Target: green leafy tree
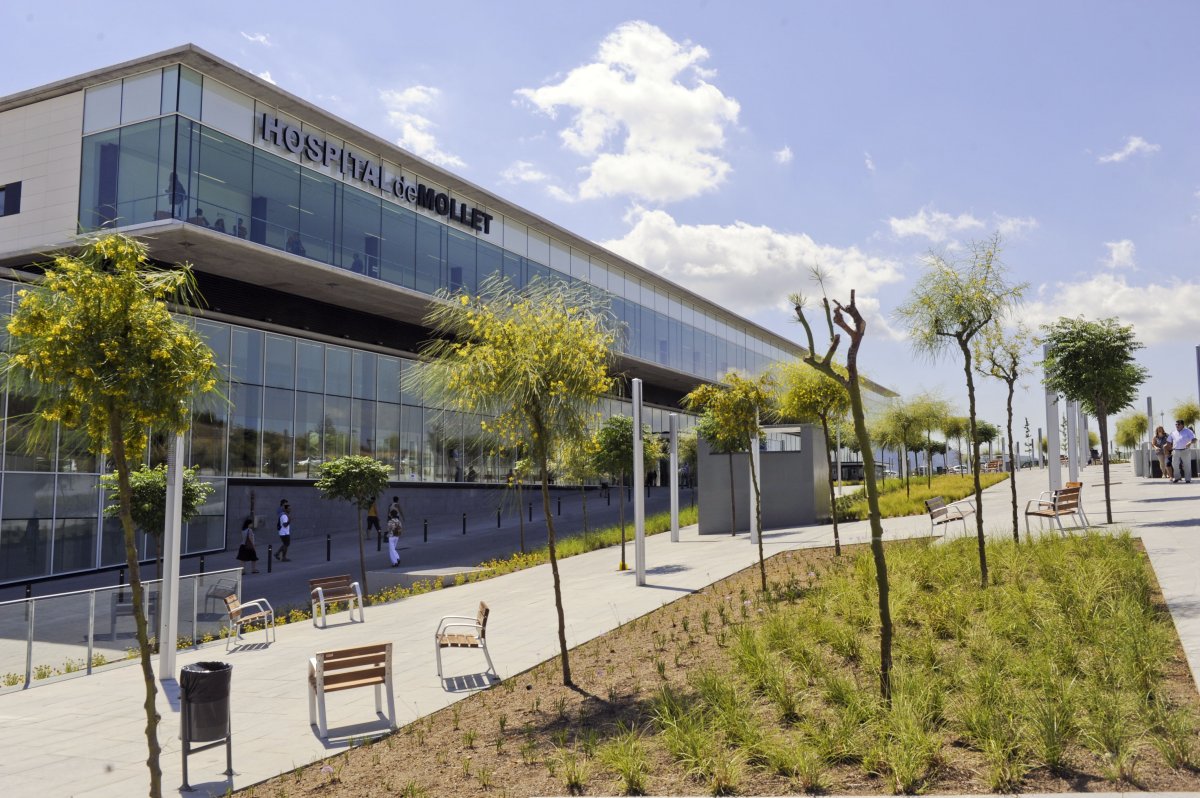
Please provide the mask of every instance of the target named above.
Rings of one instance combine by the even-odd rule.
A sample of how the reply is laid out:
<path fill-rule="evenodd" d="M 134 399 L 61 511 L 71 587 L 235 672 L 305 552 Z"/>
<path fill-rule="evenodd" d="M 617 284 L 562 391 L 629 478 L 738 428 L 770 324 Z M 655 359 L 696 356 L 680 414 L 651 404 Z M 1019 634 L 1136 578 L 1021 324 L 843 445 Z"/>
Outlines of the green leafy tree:
<path fill-rule="evenodd" d="M 903 455 L 902 475 L 905 481 L 906 496 L 911 496 L 910 481 L 911 474 L 910 451 L 919 448 L 921 444 L 920 431 L 922 427 L 922 421 L 918 416 L 912 403 L 901 400 L 894 400 L 884 412 L 880 424 L 882 433 Z"/>
<path fill-rule="evenodd" d="M 928 269 L 913 290 L 908 301 L 897 308 L 896 315 L 907 328 L 915 351 L 936 360 L 956 347 L 962 357 L 968 397 L 969 438 L 972 442 L 976 528 L 982 587 L 986 588 L 988 581 L 982 498 L 982 487 L 977 465 L 980 459 L 972 352 L 972 340 L 990 324 L 1001 318 L 1023 294 L 1026 285 L 1010 285 L 1005 278 L 1005 270 L 999 259 L 1001 244 L 999 234 L 985 241 L 971 243 L 968 256 L 964 260 L 954 261 L 942 254 L 931 253 L 927 260 Z"/>
<path fill-rule="evenodd" d="M 172 435 L 187 429 L 190 419 L 188 398 L 216 390 L 217 370 L 212 353 L 190 325 L 173 317 L 168 302 L 183 311 L 197 299 L 193 274 L 188 266 L 166 269 L 153 266 L 141 241 L 110 233 L 88 243 L 75 255 L 62 255 L 46 266 L 43 285 L 20 290 L 17 307 L 8 324 L 9 350 L 4 362 L 12 388 L 34 398 L 35 416 L 43 424 L 81 430 L 94 450 L 106 454 L 116 477 L 116 489 L 144 687 L 150 796 L 159 798 L 162 794 L 156 686 L 137 551 L 130 463 L 143 458 L 149 427 Z"/>
<path fill-rule="evenodd" d="M 699 418 L 695 427 L 697 437 L 704 440 L 713 454 L 726 454 L 728 467 L 731 517 L 730 526 L 730 536 L 736 535 L 738 528 L 736 505 L 736 497 L 734 489 L 733 454 L 739 450 L 737 441 L 730 430 L 725 429 L 712 414 L 704 413 Z"/>
<path fill-rule="evenodd" d="M 957 460 L 960 466 L 965 463 L 962 456 L 961 445 L 962 440 L 968 436 L 970 421 L 967 417 L 959 416 L 949 416 L 942 422 L 941 431 L 947 440 L 954 439 L 956 444 L 956 452 Z M 966 476 L 965 468 L 961 475 Z"/>
<path fill-rule="evenodd" d="M 589 532 L 586 483 L 595 479 L 601 473 L 596 466 L 596 436 L 584 436 L 579 438 L 574 438 L 561 442 L 552 462 L 552 470 L 561 476 L 564 482 L 578 484 L 581 502 L 584 535 Z"/>
<path fill-rule="evenodd" d="M 773 383 L 770 374 L 764 374 L 754 379 L 745 378 L 735 372 L 725 374 L 722 384 L 702 384 L 686 395 L 683 400 L 685 407 L 703 412 L 713 426 L 720 428 L 729 448 L 748 452 L 749 457 L 751 484 L 755 499 L 755 524 L 758 540 L 760 573 L 763 593 L 767 591 L 764 548 L 762 537 L 762 519 L 761 492 L 754 457 L 750 447 L 762 438 L 761 419 L 773 413 Z"/>
<path fill-rule="evenodd" d="M 1200 418 L 1200 404 L 1191 400 L 1180 400 L 1173 409 L 1172 412 L 1174 419 L 1183 421 L 1187 425 L 1194 425 Z"/>
<path fill-rule="evenodd" d="M 796 316 L 806 332 L 808 348 L 804 361 L 828 377 L 843 384 L 849 394 L 855 433 L 863 459 L 865 486 L 871 535 L 871 547 L 876 579 L 880 625 L 880 687 L 882 698 L 890 703 L 891 694 L 892 642 L 893 629 L 890 610 L 887 564 L 882 539 L 883 533 L 873 455 L 864 408 L 857 359 L 866 331 L 867 323 L 855 303 L 855 291 L 851 290 L 849 304 L 845 305 L 824 295 L 823 277 L 819 269 L 814 269 L 814 276 L 822 290 L 821 306 L 829 338 L 829 344 L 823 356 L 818 356 L 810 323 L 805 314 L 806 298 L 797 292 L 788 297 L 794 306 Z M 839 373 L 834 364 L 842 333 L 847 335 L 849 343 L 844 363 L 845 373 Z"/>
<path fill-rule="evenodd" d="M 615 387 L 609 372 L 615 356 L 616 334 L 612 317 L 603 299 L 587 285 L 537 279 L 521 292 L 494 276 L 483 282 L 479 295 L 441 295 L 425 320 L 436 336 L 423 352 L 430 359 L 418 382 L 424 396 L 437 405 L 492 418 L 482 424 L 511 446 L 523 443 L 539 473 L 558 625 L 564 685 L 572 684 L 566 638 L 566 627 L 549 490 L 549 459 L 561 441 L 586 436 L 600 399 Z"/>
<path fill-rule="evenodd" d="M 1107 524 L 1113 524 L 1110 493 L 1110 467 L 1108 453 L 1108 415 L 1131 405 L 1148 373 L 1146 369 L 1135 362 L 1134 353 L 1143 347 L 1135 338 L 1132 326 L 1121 325 L 1115 317 L 1094 322 L 1082 319 L 1062 317 L 1052 324 L 1043 326 L 1047 348 L 1044 362 L 1046 386 L 1074 401 L 1078 401 L 1085 412 L 1097 419 L 1100 433 Z"/>
<path fill-rule="evenodd" d="M 1019 542 L 1018 503 L 1015 473 L 1018 466 L 1018 459 L 1015 454 L 1013 424 L 1013 401 L 1016 383 L 1029 372 L 1034 348 L 1031 333 L 1024 324 L 1019 323 L 1013 333 L 1006 333 L 1000 323 L 993 323 L 983 330 L 975 342 L 976 367 L 980 374 L 1000 380 L 1006 385 L 1006 426 L 1009 451 L 1012 456 L 1014 477 L 1010 481 L 1013 541 Z M 1028 422 L 1026 418 L 1026 437 L 1029 433 Z"/>
<path fill-rule="evenodd" d="M 698 463 L 697 434 L 693 428 L 679 433 L 678 440 L 678 461 L 680 466 L 687 466 L 691 484 L 694 488 L 698 477 Z"/>
<path fill-rule="evenodd" d="M 167 467 L 165 463 L 152 468 L 144 464 L 139 469 L 129 474 L 132 501 L 131 512 L 136 527 L 152 537 L 155 544 L 158 575 L 162 578 L 162 546 L 166 520 L 167 478 Z M 181 520 L 185 523 L 198 515 L 208 497 L 216 489 L 213 485 L 198 479 L 196 467 L 182 469 Z M 109 501 L 104 510 L 107 517 L 119 517 L 120 511 L 118 476 L 114 473 L 101 475 L 101 482 L 109 497 Z"/>
<path fill-rule="evenodd" d="M 347 455 L 322 463 L 319 468 L 319 478 L 314 485 L 324 499 L 350 502 L 357 510 L 357 537 L 360 560 L 360 572 L 361 586 L 364 594 L 369 593 L 364 544 L 363 514 L 389 486 L 389 469 L 386 464 L 367 456 L 357 455 Z"/>
<path fill-rule="evenodd" d="M 1128 450 L 1134 450 L 1147 436 L 1150 423 L 1149 417 L 1145 413 L 1133 412 L 1118 419 L 1116 423 L 1115 438 L 1117 444 Z"/>
<path fill-rule="evenodd" d="M 620 415 L 607 418 L 595 435 L 594 454 L 594 467 L 597 472 L 610 475 L 618 486 L 621 538 L 619 570 L 627 570 L 626 551 L 625 492 L 626 477 L 631 474 L 634 462 L 634 442 L 632 417 Z M 643 424 L 643 468 L 647 473 L 654 468 L 662 456 L 661 440 L 652 434 L 651 426 Z"/>
<path fill-rule="evenodd" d="M 776 380 L 778 387 L 778 412 L 782 420 L 811 422 L 815 420 L 821 424 L 826 443 L 827 450 L 832 448 L 831 426 L 843 420 L 850 413 L 850 397 L 843 382 L 830 378 L 808 365 L 798 362 L 784 363 L 778 370 Z M 841 551 L 836 502 L 835 475 L 832 466 L 829 470 L 829 487 L 835 554 L 840 557 Z M 834 369 L 844 371 L 838 364 L 833 364 Z"/>
<path fill-rule="evenodd" d="M 910 413 L 916 424 L 917 431 L 924 433 L 924 438 L 918 444 L 925 451 L 925 467 L 927 479 L 927 486 L 931 486 L 933 468 L 932 463 L 932 456 L 934 449 L 932 434 L 934 430 L 939 430 L 950 415 L 950 405 L 943 399 L 927 393 L 914 398 L 909 404 Z"/>

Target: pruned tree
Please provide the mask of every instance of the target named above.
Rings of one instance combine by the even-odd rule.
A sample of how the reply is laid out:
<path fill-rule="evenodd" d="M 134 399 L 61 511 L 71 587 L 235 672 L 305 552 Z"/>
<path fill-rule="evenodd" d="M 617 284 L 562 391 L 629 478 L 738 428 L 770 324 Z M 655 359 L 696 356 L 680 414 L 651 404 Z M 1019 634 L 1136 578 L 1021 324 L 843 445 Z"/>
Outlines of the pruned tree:
<path fill-rule="evenodd" d="M 914 288 L 908 301 L 897 308 L 896 315 L 907 328 L 915 351 L 936 360 L 956 348 L 962 357 L 968 397 L 969 438 L 972 446 L 972 466 L 976 509 L 976 528 L 982 587 L 986 588 L 988 580 L 981 483 L 978 467 L 980 456 L 972 359 L 972 342 L 976 335 L 1004 314 L 1023 294 L 1026 284 L 1010 285 L 1005 278 L 1005 270 L 1000 260 L 1001 239 L 998 234 L 983 242 L 971 242 L 966 259 L 952 260 L 945 254 L 931 253 L 926 260 L 928 269 Z"/>
<path fill-rule="evenodd" d="M 730 450 L 747 451 L 749 459 L 751 485 L 755 499 L 755 526 L 757 531 L 761 585 L 763 592 L 767 591 L 764 547 L 762 537 L 762 519 L 761 492 L 752 445 L 762 438 L 761 419 L 773 414 L 773 383 L 769 373 L 750 380 L 732 371 L 723 376 L 723 384 L 702 384 L 684 397 L 683 403 L 688 409 L 701 411 L 708 420 L 707 428 L 717 428 Z"/>
<path fill-rule="evenodd" d="M 1110 491 L 1110 468 L 1108 452 L 1108 415 L 1129 407 L 1149 372 L 1136 362 L 1133 353 L 1144 346 L 1135 339 L 1132 326 L 1122 325 L 1114 317 L 1097 321 L 1062 317 L 1053 323 L 1042 327 L 1046 345 L 1044 382 L 1048 388 L 1078 402 L 1087 414 L 1096 418 L 1099 425 L 1107 523 L 1113 524 Z"/>
<path fill-rule="evenodd" d="M 161 579 L 163 572 L 162 553 L 163 536 L 166 522 L 167 464 L 160 464 L 152 468 L 143 463 L 139 469 L 129 474 L 132 500 L 131 512 L 135 525 L 154 541 L 156 554 L 157 573 Z M 198 479 L 196 467 L 182 469 L 181 521 L 185 523 L 198 515 L 207 497 L 214 492 L 216 486 Z M 119 517 L 120 511 L 118 474 L 113 473 L 100 475 L 101 483 L 110 498 L 104 510 L 107 517 Z"/>
<path fill-rule="evenodd" d="M 798 293 L 790 295 L 797 319 L 804 328 L 808 345 L 808 353 L 803 360 L 828 377 L 843 384 L 849 395 L 855 433 L 863 459 L 865 486 L 871 535 L 871 547 L 876 579 L 880 625 L 880 692 L 885 701 L 891 702 L 892 641 L 893 629 L 890 610 L 887 564 L 882 539 L 883 534 L 873 455 L 866 420 L 858 367 L 858 354 L 865 336 L 867 323 L 855 303 L 855 291 L 851 289 L 849 302 L 846 306 L 837 300 L 830 300 L 824 293 L 823 278 L 819 270 L 814 270 L 814 276 L 822 289 L 821 308 L 830 340 L 823 356 L 818 356 L 811 325 L 805 314 L 806 298 Z M 849 343 L 844 362 L 845 374 L 840 374 L 833 364 L 841 341 L 842 332 L 848 336 Z"/>
<path fill-rule="evenodd" d="M 632 417 L 620 415 L 607 418 L 596 433 L 593 450 L 594 466 L 597 472 L 614 476 L 619 487 L 619 515 L 621 530 L 621 538 L 619 570 L 628 570 L 626 558 L 625 478 L 633 472 L 634 458 L 634 430 Z M 662 447 L 660 439 L 652 434 L 650 426 L 643 424 L 643 467 L 648 471 L 656 465 L 662 456 Z M 640 490 L 645 487 L 634 486 Z"/>
<path fill-rule="evenodd" d="M 314 485 L 324 499 L 350 502 L 357 510 L 357 537 L 360 560 L 360 577 L 363 593 L 369 593 L 364 544 L 363 511 L 368 510 L 378 497 L 386 491 L 389 485 L 389 469 L 387 465 L 373 458 L 360 455 L 347 455 L 321 464 L 319 468 L 319 478 Z"/>
<path fill-rule="evenodd" d="M 933 471 L 932 462 L 933 445 L 932 432 L 940 429 L 950 414 L 950 406 L 945 400 L 930 393 L 923 393 L 909 402 L 909 412 L 916 425 L 917 430 L 925 434 L 921 444 L 925 454 L 925 467 L 927 479 L 927 486 L 931 486 L 932 475 Z"/>
<path fill-rule="evenodd" d="M 714 454 L 726 454 L 728 467 L 731 517 L 730 522 L 730 536 L 736 535 L 738 528 L 736 505 L 736 494 L 734 488 L 733 454 L 739 450 L 738 445 L 731 432 L 720 425 L 714 416 L 706 413 L 701 415 L 695 427 L 696 436 L 708 444 L 710 452 Z"/>
<path fill-rule="evenodd" d="M 955 448 L 957 460 L 960 466 L 964 465 L 961 449 L 961 441 L 969 435 L 969 418 L 961 416 L 948 416 L 943 420 L 941 431 L 947 440 L 954 439 L 956 444 Z M 965 477 L 968 470 L 964 468 L 961 473 Z"/>
<path fill-rule="evenodd" d="M 911 496 L 910 478 L 911 474 L 910 451 L 920 447 L 921 441 L 920 435 L 921 421 L 917 416 L 911 403 L 897 398 L 891 402 L 885 410 L 880 420 L 881 434 L 893 443 L 903 453 L 902 475 L 905 482 L 906 496 Z"/>
<path fill-rule="evenodd" d="M 1023 323 L 1018 323 L 1012 333 L 1006 333 L 998 321 L 985 328 L 976 340 L 975 350 L 977 367 L 980 374 L 1000 380 L 1006 384 L 1006 427 L 1009 452 L 1014 466 L 1010 483 L 1013 539 L 1019 543 L 1018 502 L 1015 476 L 1018 462 L 1015 454 L 1013 424 L 1013 402 L 1016 382 L 1030 371 L 1034 346 L 1031 333 Z M 1026 433 L 1028 436 L 1028 423 L 1026 419 Z"/>
<path fill-rule="evenodd" d="M 561 442 L 552 462 L 552 471 L 561 475 L 564 481 L 576 483 L 580 492 L 583 529 L 585 536 L 590 531 L 587 504 L 587 482 L 593 480 L 603 472 L 597 468 L 596 457 L 596 435 L 586 435 Z"/>
<path fill-rule="evenodd" d="M 778 414 L 783 421 L 818 421 L 821 425 L 825 439 L 827 452 L 832 449 L 831 427 L 846 417 L 850 410 L 850 397 L 843 382 L 829 378 L 821 372 L 806 364 L 798 362 L 786 362 L 778 369 L 776 380 L 778 387 Z M 829 486 L 835 555 L 840 557 L 841 551 L 836 502 L 835 477 L 832 465 L 829 470 Z M 844 372 L 844 368 L 834 362 L 833 369 Z"/>
<path fill-rule="evenodd" d="M 18 304 L 8 324 L 9 350 L 3 361 L 12 389 L 34 398 L 35 416 L 42 423 L 81 430 L 94 451 L 106 454 L 114 473 L 144 690 L 150 797 L 161 798 L 162 793 L 155 678 L 136 543 L 130 464 L 143 458 L 150 427 L 169 435 L 184 431 L 190 423 L 189 399 L 216 390 L 218 373 L 213 354 L 191 325 L 172 316 L 172 308 L 183 313 L 199 299 L 189 265 L 163 269 L 151 262 L 143 243 L 120 234 L 106 234 L 87 243 L 76 255 L 61 255 L 46 265 L 43 284 L 20 290 Z"/>
<path fill-rule="evenodd" d="M 564 685 L 572 685 L 562 592 L 549 487 L 549 460 L 561 441 L 586 436 L 600 399 L 615 387 L 609 371 L 615 357 L 616 327 L 605 300 L 588 285 L 538 279 L 520 292 L 502 278 L 485 279 L 478 294 L 440 294 L 425 320 L 436 336 L 423 350 L 429 361 L 419 376 L 420 391 L 432 404 L 493 418 L 483 423 L 511 446 L 522 442 L 540 476 L 542 504 L 546 525 Z"/>

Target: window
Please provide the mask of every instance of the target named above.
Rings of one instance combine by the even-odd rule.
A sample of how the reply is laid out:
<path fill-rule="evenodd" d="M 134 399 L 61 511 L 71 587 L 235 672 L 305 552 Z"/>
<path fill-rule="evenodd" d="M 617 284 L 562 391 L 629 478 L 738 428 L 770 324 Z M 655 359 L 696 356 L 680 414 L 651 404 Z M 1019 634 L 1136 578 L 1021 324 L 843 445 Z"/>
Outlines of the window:
<path fill-rule="evenodd" d="M 0 217 L 14 215 L 20 212 L 21 189 L 22 185 L 21 182 L 15 182 L 0 186 Z"/>

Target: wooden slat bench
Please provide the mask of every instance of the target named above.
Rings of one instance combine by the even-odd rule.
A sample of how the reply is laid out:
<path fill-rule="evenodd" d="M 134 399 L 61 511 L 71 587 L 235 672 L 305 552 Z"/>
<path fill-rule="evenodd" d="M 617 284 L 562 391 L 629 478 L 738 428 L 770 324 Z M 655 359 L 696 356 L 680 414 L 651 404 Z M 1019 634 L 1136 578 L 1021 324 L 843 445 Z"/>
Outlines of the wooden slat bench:
<path fill-rule="evenodd" d="M 437 672 L 440 680 L 443 672 L 441 652 L 443 648 L 477 648 L 482 650 L 491 672 L 496 673 L 487 648 L 486 629 L 490 611 L 486 603 L 480 602 L 477 616 L 446 616 L 441 619 L 435 632 L 435 651 L 437 662 Z"/>
<path fill-rule="evenodd" d="M 397 725 L 392 679 L 392 644 L 388 642 L 342 649 L 317 652 L 309 661 L 308 673 L 310 725 L 317 726 L 321 739 L 329 738 L 325 702 L 325 693 L 364 687 L 375 687 L 375 711 L 382 715 L 382 693 L 386 690 L 389 728 L 394 729 Z"/>
<path fill-rule="evenodd" d="M 976 512 L 973 500 L 965 499 L 947 504 L 944 498 L 940 496 L 928 499 L 924 502 L 930 517 L 931 527 L 931 536 L 935 534 L 938 526 L 954 522 L 962 522 L 964 534 L 967 530 L 965 517 Z"/>
<path fill-rule="evenodd" d="M 263 623 L 265 642 L 271 643 L 275 632 L 273 608 L 265 598 L 257 599 L 243 603 L 239 601 L 235 594 L 228 594 L 224 599 L 228 612 L 228 621 L 229 625 L 226 638 L 227 652 L 235 639 L 241 640 L 243 627 L 250 623 Z"/>
<path fill-rule="evenodd" d="M 311 595 L 312 617 L 313 625 L 317 626 L 318 613 L 321 616 L 321 627 L 327 626 L 328 604 L 345 601 L 347 603 L 351 621 L 354 621 L 354 609 L 357 602 L 360 622 L 366 622 L 363 610 L 363 599 L 359 583 L 351 580 L 349 574 L 313 579 L 309 580 Z"/>
<path fill-rule="evenodd" d="M 1053 519 L 1057 525 L 1060 532 L 1066 534 L 1062 521 L 1063 516 L 1075 516 L 1084 527 L 1088 524 L 1081 511 L 1080 504 L 1081 487 L 1067 487 L 1050 492 L 1048 499 L 1044 493 L 1042 498 L 1029 501 L 1026 506 L 1025 513 L 1025 522 L 1027 534 L 1029 533 L 1029 520 L 1030 516 L 1038 517 L 1040 525 L 1043 519 Z"/>

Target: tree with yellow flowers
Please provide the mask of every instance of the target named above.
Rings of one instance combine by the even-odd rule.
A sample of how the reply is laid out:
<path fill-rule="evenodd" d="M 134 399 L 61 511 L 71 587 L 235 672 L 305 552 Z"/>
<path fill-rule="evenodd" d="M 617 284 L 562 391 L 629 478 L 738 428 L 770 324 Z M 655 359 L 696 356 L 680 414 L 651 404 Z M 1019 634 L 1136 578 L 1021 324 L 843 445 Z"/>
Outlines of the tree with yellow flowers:
<path fill-rule="evenodd" d="M 213 355 L 194 328 L 173 317 L 168 302 L 184 309 L 198 298 L 189 265 L 166 269 L 151 263 L 141 241 L 111 233 L 86 244 L 77 255 L 60 255 L 45 267 L 44 283 L 20 290 L 18 304 L 7 326 L 11 344 L 3 365 L 14 387 L 35 400 L 35 419 L 50 428 L 55 424 L 82 431 L 93 448 L 107 456 L 115 475 L 144 686 L 150 795 L 159 798 L 162 793 L 155 678 L 135 538 L 129 463 L 142 461 L 150 428 L 173 435 L 189 426 L 188 398 L 216 390 L 217 370 Z"/>
<path fill-rule="evenodd" d="M 429 361 L 417 377 L 424 397 L 441 407 L 492 417 L 481 425 L 513 448 L 522 443 L 540 476 L 543 510 L 546 521 L 564 684 L 572 684 L 566 639 L 566 628 L 549 491 L 549 461 L 561 442 L 585 436 L 600 399 L 614 387 L 610 372 L 616 341 L 615 323 L 601 296 L 587 285 L 569 285 L 557 280 L 536 280 L 520 292 L 505 280 L 493 277 L 482 283 L 479 294 L 442 294 L 425 320 L 436 336 L 423 350 Z"/>
<path fill-rule="evenodd" d="M 762 518 L 761 493 L 754 456 L 749 447 L 762 436 L 761 418 L 774 412 L 773 379 L 768 373 L 754 379 L 746 378 L 732 371 L 722 377 L 722 384 L 701 384 L 683 398 L 683 405 L 689 409 L 703 412 L 701 429 L 721 430 L 721 446 L 728 452 L 746 450 L 749 454 L 751 484 L 755 498 L 755 527 L 757 531 L 762 592 L 767 592 L 764 548 L 762 538 Z"/>
<path fill-rule="evenodd" d="M 779 416 L 785 420 L 811 421 L 815 419 L 822 425 L 827 453 L 831 444 L 830 430 L 832 425 L 841 423 L 850 412 L 850 396 L 844 384 L 800 362 L 789 362 L 782 365 L 777 372 Z M 838 557 L 841 553 L 835 490 L 835 476 L 831 467 L 829 473 L 829 486 L 835 553 Z M 836 363 L 832 365 L 836 372 L 844 375 L 845 369 Z"/>

